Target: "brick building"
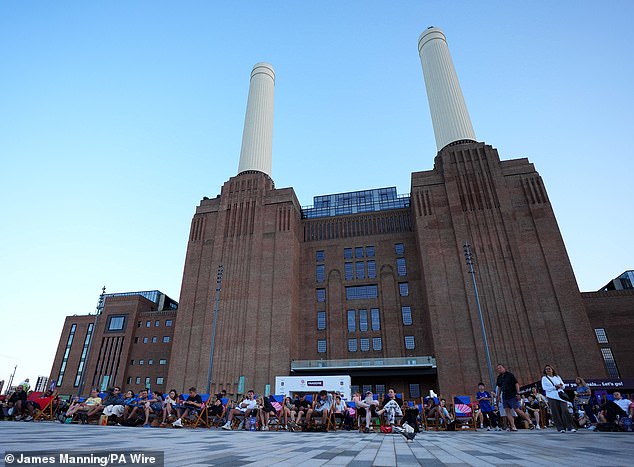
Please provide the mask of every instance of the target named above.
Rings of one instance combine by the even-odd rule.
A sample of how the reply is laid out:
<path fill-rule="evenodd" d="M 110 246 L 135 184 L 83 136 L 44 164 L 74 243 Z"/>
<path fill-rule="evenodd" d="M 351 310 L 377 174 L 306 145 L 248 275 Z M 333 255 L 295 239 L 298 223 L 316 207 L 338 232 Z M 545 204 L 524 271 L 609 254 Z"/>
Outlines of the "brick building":
<path fill-rule="evenodd" d="M 585 292 L 581 294 L 585 303 L 589 319 L 595 334 L 595 342 L 599 344 L 601 352 L 608 374 L 609 378 L 634 378 L 634 336 L 634 288 L 632 284 L 634 280 L 634 271 L 626 271 L 597 292 Z"/>
<path fill-rule="evenodd" d="M 91 387 L 103 389 L 109 386 L 117 385 L 137 389 L 150 386 L 164 391 L 172 343 L 174 326 L 177 310 L 177 303 L 157 290 L 145 292 L 134 292 L 102 295 L 96 314 L 67 316 L 63 328 L 50 376 L 50 380 L 55 380 L 60 394 L 68 395 L 81 393 L 86 394 Z"/>
<path fill-rule="evenodd" d="M 411 193 L 401 198 L 390 188 L 315 197 L 314 207 L 302 209 L 292 188 L 276 189 L 271 174 L 272 103 L 275 73 L 269 64 L 256 64 L 252 73 L 238 174 L 227 181 L 216 198 L 203 198 L 193 218 L 187 250 L 168 385 L 183 388 L 191 384 L 213 390 L 223 387 L 231 393 L 251 387 L 264 392 L 278 374 L 352 374 L 353 386 L 380 392 L 391 385 L 412 399 L 432 388 L 443 393 L 472 393 L 478 381 L 490 381 L 472 278 L 465 264 L 463 245 L 467 241 L 473 249 L 483 319 L 493 363 L 502 362 L 524 383 L 539 379 L 543 365 L 550 362 L 564 375 L 605 376 L 605 370 L 543 181 L 528 159 L 502 160 L 494 148 L 475 139 L 442 32 L 433 27 L 422 34 L 419 44 L 438 148 L 433 170 L 412 173 Z"/>

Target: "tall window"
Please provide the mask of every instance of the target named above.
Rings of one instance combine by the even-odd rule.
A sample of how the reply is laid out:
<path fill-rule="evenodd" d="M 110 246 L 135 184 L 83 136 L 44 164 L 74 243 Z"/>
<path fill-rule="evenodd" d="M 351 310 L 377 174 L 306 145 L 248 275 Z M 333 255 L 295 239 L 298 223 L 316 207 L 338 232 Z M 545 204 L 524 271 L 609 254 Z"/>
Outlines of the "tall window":
<path fill-rule="evenodd" d="M 325 278 L 325 265 L 323 264 L 319 264 L 317 265 L 316 266 L 315 272 L 316 278 L 316 282 L 324 282 Z"/>
<path fill-rule="evenodd" d="M 347 324 L 348 332 L 355 332 L 356 330 L 356 321 L 355 314 L 356 314 L 355 310 L 348 310 L 347 313 Z"/>
<path fill-rule="evenodd" d="M 364 352 L 369 351 L 370 349 L 370 342 L 369 338 L 362 338 L 360 339 L 360 343 L 361 351 Z"/>
<path fill-rule="evenodd" d="M 320 289 L 316 289 L 316 298 L 317 302 L 325 302 L 326 298 L 326 290 L 322 288 Z"/>
<path fill-rule="evenodd" d="M 317 250 L 316 253 L 316 262 L 323 262 L 325 259 L 325 254 L 324 250 Z"/>
<path fill-rule="evenodd" d="M 594 330 L 598 343 L 603 344 L 607 344 L 608 340 L 606 332 L 604 328 L 595 328 Z"/>
<path fill-rule="evenodd" d="M 153 343 L 157 343 L 157 336 L 153 336 L 151 342 Z"/>
<path fill-rule="evenodd" d="M 420 385 L 417 383 L 411 383 L 413 384 L 409 384 L 409 386 L 410 398 L 415 399 L 421 397 L 420 390 Z"/>
<path fill-rule="evenodd" d="M 409 350 L 411 350 L 415 348 L 414 336 L 405 336 L 405 348 Z"/>
<path fill-rule="evenodd" d="M 63 378 L 65 371 L 66 366 L 72 344 L 76 330 L 77 324 L 72 324 L 66 346 L 64 355 L 58 376 L 57 381 L 57 387 L 62 385 Z"/>
<path fill-rule="evenodd" d="M 326 329 L 326 312 L 324 311 L 318 311 L 317 314 L 317 328 L 318 330 L 322 330 Z"/>
<path fill-rule="evenodd" d="M 162 377 L 157 377 L 156 380 L 156 384 L 159 385 L 163 385 L 164 383 L 164 378 Z"/>
<path fill-rule="evenodd" d="M 353 257 L 353 255 L 352 248 L 344 248 L 344 259 L 352 259 Z"/>
<path fill-rule="evenodd" d="M 359 331 L 364 332 L 368 331 L 368 317 L 367 310 L 365 309 L 360 309 L 359 312 Z"/>
<path fill-rule="evenodd" d="M 344 265 L 344 272 L 345 280 L 352 280 L 353 278 L 353 263 L 351 262 L 345 262 Z"/>
<path fill-rule="evenodd" d="M 151 379 L 150 377 L 146 377 L 145 380 L 145 386 L 148 387 L 149 387 L 151 383 Z"/>
<path fill-rule="evenodd" d="M 151 327 L 151 321 L 147 321 L 146 323 L 146 327 Z"/>
<path fill-rule="evenodd" d="M 402 315 L 402 321 L 404 325 L 408 326 L 413 324 L 412 316 L 411 311 L 411 307 L 409 306 L 403 306 L 401 307 Z"/>
<path fill-rule="evenodd" d="M 374 246 L 366 246 L 365 250 L 366 254 L 366 257 L 374 257 L 375 255 L 375 250 Z"/>
<path fill-rule="evenodd" d="M 397 258 L 396 261 L 397 268 L 397 272 L 398 276 L 405 276 L 407 275 L 406 262 L 405 258 Z"/>
<path fill-rule="evenodd" d="M 358 258 L 363 258 L 363 247 L 355 247 L 355 258 L 360 259 Z"/>
<path fill-rule="evenodd" d="M 140 377 L 136 377 L 135 380 L 135 384 L 138 384 L 136 385 L 140 384 L 141 379 Z"/>
<path fill-rule="evenodd" d="M 395 254 L 398 256 L 400 256 L 404 254 L 404 244 L 402 243 L 398 243 L 394 245 Z"/>
<path fill-rule="evenodd" d="M 348 339 L 348 351 L 351 352 L 356 352 L 357 350 L 357 339 L 355 338 L 350 338 L 352 339 Z"/>
<path fill-rule="evenodd" d="M 74 387 L 78 387 L 80 383 L 83 372 L 84 371 L 85 363 L 91 338 L 93 331 L 94 323 L 90 323 L 88 327 L 86 335 L 79 365 L 74 384 Z"/>
<path fill-rule="evenodd" d="M 382 338 L 380 337 L 375 337 L 372 339 L 373 343 L 373 350 L 378 351 L 382 350 Z"/>
<path fill-rule="evenodd" d="M 399 290 L 400 296 L 409 296 L 409 291 L 408 282 L 401 282 L 403 283 L 399 283 Z"/>
<path fill-rule="evenodd" d="M 368 260 L 367 263 L 367 277 L 371 279 L 377 278 L 376 277 L 376 264 L 374 260 Z"/>
<path fill-rule="evenodd" d="M 364 279 L 365 277 L 365 264 L 363 261 L 359 261 L 355 263 L 356 274 L 356 278 L 359 279 Z"/>
<path fill-rule="evenodd" d="M 155 323 L 155 327 L 159 327 L 160 323 L 160 320 L 156 320 Z"/>
<path fill-rule="evenodd" d="M 380 329 L 380 322 L 379 309 L 377 308 L 372 308 L 371 311 L 371 327 L 372 331 L 379 331 Z"/>
<path fill-rule="evenodd" d="M 163 343 L 169 343 L 170 341 L 170 336 L 163 336 Z"/>
<path fill-rule="evenodd" d="M 620 378 L 619 372 L 612 352 L 610 348 L 601 348 L 601 352 L 610 378 Z"/>
<path fill-rule="evenodd" d="M 325 353 L 326 351 L 326 341 L 325 339 L 321 339 L 317 341 L 317 349 L 318 353 Z"/>

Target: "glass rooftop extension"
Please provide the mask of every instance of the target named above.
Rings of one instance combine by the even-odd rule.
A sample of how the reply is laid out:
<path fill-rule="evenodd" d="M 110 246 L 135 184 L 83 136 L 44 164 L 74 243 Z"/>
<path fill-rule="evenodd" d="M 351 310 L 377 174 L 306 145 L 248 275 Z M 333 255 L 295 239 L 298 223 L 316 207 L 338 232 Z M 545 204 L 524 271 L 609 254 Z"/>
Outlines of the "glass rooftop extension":
<path fill-rule="evenodd" d="M 302 207 L 302 218 L 316 218 L 372 212 L 406 208 L 410 206 L 410 195 L 398 195 L 395 187 L 389 187 L 368 190 L 317 196 L 313 198 L 314 205 L 310 206 Z"/>

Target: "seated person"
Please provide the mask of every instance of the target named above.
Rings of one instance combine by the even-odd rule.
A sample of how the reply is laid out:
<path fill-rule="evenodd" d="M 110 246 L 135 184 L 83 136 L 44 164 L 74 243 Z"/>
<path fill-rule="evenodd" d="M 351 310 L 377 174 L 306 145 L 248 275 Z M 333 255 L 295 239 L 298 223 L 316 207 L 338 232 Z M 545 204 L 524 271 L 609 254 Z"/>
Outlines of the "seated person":
<path fill-rule="evenodd" d="M 425 404 L 424 409 L 426 418 L 431 419 L 437 419 L 439 423 L 437 424 L 443 424 L 448 425 L 449 422 L 448 411 L 446 407 L 446 400 L 442 399 L 437 404 L 434 397 L 426 397 L 425 400 Z"/>
<path fill-rule="evenodd" d="M 379 405 L 378 400 L 374 399 L 372 391 L 366 391 L 365 396 L 362 400 L 361 395 L 357 393 L 353 396 L 353 400 L 357 409 L 359 409 L 359 414 L 361 417 L 362 413 L 360 409 L 364 409 L 366 419 L 364 431 L 366 433 L 370 433 L 370 428 L 372 413 L 372 411 L 377 409 Z"/>
<path fill-rule="evenodd" d="M 446 399 L 441 399 L 440 402 L 439 408 L 439 412 L 444 423 L 448 425 L 454 422 L 453 418 L 449 412 L 446 405 Z"/>
<path fill-rule="evenodd" d="M 349 425 L 348 421 L 352 421 L 348 411 L 347 406 L 340 395 L 336 394 L 332 409 L 331 415 L 333 422 L 336 423 L 338 418 L 340 421 L 340 425 L 350 426 Z M 347 419 L 350 418 L 350 420 Z"/>
<path fill-rule="evenodd" d="M 309 425 L 312 421 L 313 417 L 321 417 L 323 426 L 325 429 L 328 416 L 333 404 L 333 398 L 332 394 L 328 394 L 327 390 L 321 390 L 318 395 L 314 403 L 313 408 L 309 409 L 306 416 L 306 420 Z"/>
<path fill-rule="evenodd" d="M 74 414 L 77 413 L 82 423 L 88 423 L 88 418 L 87 414 L 90 409 L 94 409 L 94 407 L 102 404 L 102 400 L 99 396 L 97 389 L 92 389 L 89 396 L 85 401 L 80 403 L 77 399 L 75 402 L 68 410 L 66 414 L 67 417 L 73 417 Z"/>
<path fill-rule="evenodd" d="M 620 392 L 614 392 L 613 394 L 614 400 L 605 402 L 600 408 L 601 412 L 599 413 L 598 420 L 601 423 L 614 423 L 617 419 L 617 417 L 623 417 L 627 416 L 630 403 L 630 401 L 623 398 Z"/>
<path fill-rule="evenodd" d="M 285 397 L 284 402 L 282 406 L 281 416 L 284 421 L 283 421 L 285 429 L 289 429 L 289 417 L 291 422 L 294 422 L 296 414 L 294 405 L 292 397 Z M 293 430 L 291 425 L 291 432 Z"/>
<path fill-rule="evenodd" d="M 194 387 L 189 387 L 189 395 L 187 399 L 183 403 L 183 408 L 176 407 L 177 415 L 177 419 L 172 425 L 176 427 L 182 427 L 182 418 L 186 418 L 191 413 L 197 413 L 203 406 L 202 397 L 197 393 L 197 389 Z"/>
<path fill-rule="evenodd" d="M 269 421 L 271 416 L 276 417 L 277 413 L 275 409 L 272 405 L 269 397 L 264 396 L 260 401 L 260 403 L 258 403 L 260 410 L 258 410 L 258 418 L 260 425 L 262 431 L 269 431 Z"/>
<path fill-rule="evenodd" d="M 138 394 L 134 401 L 125 407 L 124 416 L 125 420 L 129 423 L 136 424 L 138 415 L 145 412 L 146 403 L 149 401 L 149 394 L 147 389 L 142 389 Z"/>
<path fill-rule="evenodd" d="M 27 399 L 27 394 L 24 390 L 23 385 L 18 385 L 15 390 L 9 398 L 7 402 L 8 414 L 13 416 L 14 420 L 18 421 L 22 419 L 26 401 Z"/>
<path fill-rule="evenodd" d="M 35 398 L 29 399 L 27 398 L 26 402 L 24 402 L 25 412 L 27 414 L 23 421 L 29 421 L 33 420 L 36 410 L 42 410 L 49 402 L 55 395 L 54 392 L 49 389 Z"/>
<path fill-rule="evenodd" d="M 400 398 L 396 397 L 394 389 L 390 388 L 383 401 L 382 408 L 376 412 L 379 416 L 385 413 L 386 415 L 387 423 L 392 426 L 394 425 L 395 421 L 395 416 L 404 416 L 401 407 L 403 406 L 403 402 Z"/>
<path fill-rule="evenodd" d="M 94 406 L 87 411 L 87 416 L 90 417 L 98 413 L 102 413 L 108 417 L 113 416 L 115 421 L 118 422 L 118 418 L 123 416 L 125 408 L 123 403 L 124 399 L 119 387 L 112 387 L 108 394 L 101 404 Z"/>
<path fill-rule="evenodd" d="M 163 406 L 162 415 L 163 415 L 162 420 L 161 427 L 166 426 L 169 419 L 171 416 L 177 417 L 176 409 L 181 403 L 182 405 L 182 400 L 175 389 L 171 389 L 165 398 Z"/>
<path fill-rule="evenodd" d="M 295 410 L 297 419 L 291 423 L 293 429 L 296 429 L 300 423 L 301 419 L 303 415 L 307 415 L 308 412 L 311 408 L 311 403 L 307 399 L 306 394 L 300 395 L 296 395 L 294 402 Z"/>
<path fill-rule="evenodd" d="M 225 430 L 232 430 L 231 425 L 232 421 L 235 416 L 244 415 L 245 419 L 250 416 L 253 411 L 257 409 L 257 402 L 255 399 L 255 394 L 253 390 L 248 390 L 246 398 L 241 401 L 236 408 L 231 409 L 229 413 L 227 422 L 221 428 Z"/>
<path fill-rule="evenodd" d="M 215 395 L 215 399 L 212 405 L 208 406 L 208 412 L 211 417 L 221 417 L 224 411 L 224 407 L 222 399 L 226 398 L 226 390 L 222 389 L 219 393 Z"/>
<path fill-rule="evenodd" d="M 540 424 L 540 405 L 539 403 L 533 394 L 529 394 L 528 401 L 524 404 L 526 411 L 530 418 L 534 418 L 535 420 L 534 424 L 536 429 L 539 430 L 541 429 Z"/>

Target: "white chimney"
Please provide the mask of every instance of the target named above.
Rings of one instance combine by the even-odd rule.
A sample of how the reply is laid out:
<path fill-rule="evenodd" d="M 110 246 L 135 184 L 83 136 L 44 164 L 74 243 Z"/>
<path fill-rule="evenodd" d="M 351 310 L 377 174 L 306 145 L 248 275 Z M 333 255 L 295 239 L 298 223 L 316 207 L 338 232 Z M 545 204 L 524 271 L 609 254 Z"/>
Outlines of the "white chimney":
<path fill-rule="evenodd" d="M 251 73 L 249 92 L 238 171 L 238 174 L 250 171 L 262 172 L 271 177 L 272 161 L 272 142 L 275 74 L 271 65 L 267 63 L 256 63 Z"/>
<path fill-rule="evenodd" d="M 475 135 L 464 100 L 448 47 L 444 33 L 439 28 L 431 27 L 423 32 L 419 39 L 418 46 L 428 98 L 437 147 L 439 151 L 452 142 L 467 140 L 475 141 Z"/>

